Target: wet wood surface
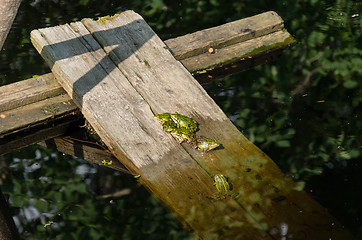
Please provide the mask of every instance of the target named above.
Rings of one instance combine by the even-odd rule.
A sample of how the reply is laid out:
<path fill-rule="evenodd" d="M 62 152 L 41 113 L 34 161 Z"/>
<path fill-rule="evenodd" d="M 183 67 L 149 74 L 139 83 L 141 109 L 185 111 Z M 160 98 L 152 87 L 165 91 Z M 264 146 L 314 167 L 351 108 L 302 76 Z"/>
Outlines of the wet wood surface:
<path fill-rule="evenodd" d="M 278 239 L 290 237 L 294 239 L 352 239 L 348 232 L 322 207 L 304 192 L 290 179 L 285 176 L 271 159 L 242 135 L 181 63 L 176 61 L 165 45 L 139 15 L 130 10 L 124 13 L 97 21 L 86 19 L 80 22 L 32 31 L 31 37 L 33 44 L 49 65 L 57 79 L 110 150 L 134 175 L 140 175 L 139 181 L 173 211 L 177 213 L 182 221 L 190 227 L 203 239 Z M 177 112 L 191 117 L 198 121 L 200 130 L 196 134 L 214 139 L 221 143 L 221 147 L 206 153 L 195 150 L 187 143 L 180 144 L 169 134 L 163 131 L 159 123 L 153 119 L 154 113 Z M 213 197 L 217 192 L 212 178 L 217 174 L 224 174 L 232 186 L 233 192 L 238 194 L 237 198 L 218 199 Z"/>

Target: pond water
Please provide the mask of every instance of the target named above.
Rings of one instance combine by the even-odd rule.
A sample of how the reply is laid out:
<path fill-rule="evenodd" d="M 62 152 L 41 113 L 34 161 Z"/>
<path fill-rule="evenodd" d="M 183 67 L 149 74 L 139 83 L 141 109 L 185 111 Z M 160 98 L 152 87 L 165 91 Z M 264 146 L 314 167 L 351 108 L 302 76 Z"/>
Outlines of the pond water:
<path fill-rule="evenodd" d="M 66 1 L 24 0 L 0 57 L 0 86 L 50 72 L 28 39 L 31 30 L 75 21 L 83 18 L 110 15 L 125 9 L 132 9 L 141 14 L 163 40 L 271 10 L 275 11 L 284 19 L 286 29 L 297 39 L 297 45 L 285 51 L 282 57 L 276 61 L 214 82 L 204 87 L 244 135 L 275 161 L 284 172 L 303 184 L 305 190 L 324 206 L 348 229 L 358 238 L 362 238 L 362 174 L 362 94 L 361 90 L 362 56 L 362 4 L 354 1 L 275 1 L 267 5 L 250 1 L 177 1 L 170 3 L 163 1 L 96 1 L 90 0 Z M 34 146 L 0 157 L 7 165 L 1 168 L 3 191 L 11 195 L 17 224 L 25 237 L 36 239 L 55 234 L 54 226 L 66 232 L 76 231 L 77 236 L 90 236 L 94 239 L 103 239 L 99 229 L 115 234 L 122 234 L 123 239 L 136 239 L 147 236 L 147 239 L 193 239 L 162 206 L 131 177 L 106 169 L 91 165 L 79 159 Z M 119 200 L 91 201 L 89 195 L 98 196 L 110 193 L 115 186 L 119 189 L 130 189 L 132 193 Z M 122 222 L 120 231 L 116 233 L 109 223 L 116 220 Z M 43 226 L 51 221 L 55 223 L 51 231 Z M 70 234 L 62 239 L 78 239 Z M 101 213 L 105 218 L 91 219 Z"/>

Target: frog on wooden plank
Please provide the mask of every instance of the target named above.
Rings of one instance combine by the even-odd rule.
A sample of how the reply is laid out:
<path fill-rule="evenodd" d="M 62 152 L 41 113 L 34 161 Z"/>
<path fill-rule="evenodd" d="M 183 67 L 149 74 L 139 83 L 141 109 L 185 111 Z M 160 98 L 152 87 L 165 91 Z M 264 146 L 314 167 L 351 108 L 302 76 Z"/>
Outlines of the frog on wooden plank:
<path fill-rule="evenodd" d="M 221 144 L 212 139 L 201 136 L 196 138 L 195 138 L 194 142 L 193 140 L 194 148 L 200 150 L 204 152 L 207 152 L 211 150 L 216 148 L 217 147 Z"/>
<path fill-rule="evenodd" d="M 228 181 L 226 177 L 222 174 L 216 174 L 214 177 L 214 184 L 216 188 L 218 191 L 216 199 L 225 199 L 226 197 L 230 197 L 234 199 L 238 197 L 239 193 L 235 193 L 231 190 L 231 186 Z"/>

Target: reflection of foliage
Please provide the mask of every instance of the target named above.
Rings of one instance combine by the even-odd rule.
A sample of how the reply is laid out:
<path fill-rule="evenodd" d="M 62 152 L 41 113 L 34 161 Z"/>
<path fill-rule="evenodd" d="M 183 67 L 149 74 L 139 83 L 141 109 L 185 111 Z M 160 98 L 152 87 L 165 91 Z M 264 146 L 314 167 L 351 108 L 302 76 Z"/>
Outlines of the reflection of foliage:
<path fill-rule="evenodd" d="M 218 81 L 219 85 L 227 89 L 228 94 L 220 94 L 220 88 L 216 90 L 216 94 L 223 97 L 216 97 L 227 112 L 234 116 L 236 125 L 243 129 L 248 137 L 271 155 L 273 159 L 284 159 L 278 162 L 284 170 L 293 174 L 296 179 L 301 179 L 305 176 L 321 173 L 321 168 L 330 162 L 337 162 L 343 159 L 355 158 L 360 156 L 361 130 L 353 127 L 361 124 L 359 108 L 362 100 L 357 96 L 360 92 L 358 81 L 362 71 L 362 53 L 357 43 L 362 42 L 360 28 L 353 27 L 355 21 L 350 18 L 356 10 L 352 8 L 351 3 L 347 2 L 343 9 L 347 12 L 338 12 L 339 8 L 333 7 L 327 8 L 327 16 L 315 13 L 314 8 L 326 8 L 324 3 L 317 7 L 315 2 L 311 1 L 310 5 L 300 9 L 296 8 L 285 13 L 291 17 L 290 22 L 286 17 L 287 30 L 297 34 L 296 38 L 299 42 L 299 46 L 287 51 L 283 58 L 279 60 L 278 65 L 270 64 L 255 69 L 243 74 L 245 81 L 237 83 L 239 77 Z M 346 17 L 335 20 L 340 22 L 337 26 L 333 22 L 327 21 L 329 15 L 336 11 Z M 292 10 L 302 10 L 306 14 L 313 11 L 310 15 L 301 15 L 301 19 L 296 19 L 297 14 Z M 306 27 L 315 22 L 316 28 Z M 293 149 L 294 154 L 290 154 L 287 148 Z"/>
<path fill-rule="evenodd" d="M 83 161 L 75 159 L 69 156 L 55 154 L 48 150 L 41 148 L 35 151 L 35 157 L 29 158 L 17 154 L 13 154 L 14 159 L 9 171 L 2 185 L 2 190 L 11 196 L 10 203 L 16 210 L 16 219 L 22 224 L 21 234 L 28 239 L 143 239 L 194 239 L 193 235 L 189 235 L 176 222 L 175 218 L 166 212 L 153 197 L 148 194 L 139 184 L 135 184 L 136 180 L 131 176 L 122 176 L 114 171 L 103 168 L 95 168 Z M 116 195 L 104 198 L 106 191 L 115 191 L 130 188 L 130 194 L 121 197 Z M 28 148 L 33 152 L 35 148 Z"/>
<path fill-rule="evenodd" d="M 244 80 L 241 83 L 239 76 L 218 81 L 213 91 L 218 102 L 248 138 L 254 142 L 274 160 L 278 163 L 285 173 L 289 173 L 297 180 L 305 181 L 309 179 L 315 180 L 306 185 L 313 190 L 326 189 L 336 193 L 333 185 L 329 185 L 329 181 L 323 184 L 315 182 L 324 178 L 312 176 L 320 175 L 327 169 L 330 176 L 335 172 L 343 174 L 339 168 L 352 169 L 345 166 L 356 164 L 361 159 L 362 149 L 361 91 L 362 53 L 360 46 L 362 39 L 362 18 L 356 14 L 360 12 L 361 5 L 357 5 L 349 1 L 340 1 L 334 6 L 328 6 L 322 1 L 305 1 L 299 6 L 292 7 L 287 4 L 286 9 L 278 11 L 285 20 L 286 27 L 298 41 L 298 46 L 288 50 L 278 62 L 259 67 L 242 74 Z M 354 199 L 346 199 L 343 195 L 339 197 L 334 194 L 324 201 L 326 206 L 334 206 L 338 216 L 356 229 L 360 228 L 360 224 L 355 220 L 362 210 L 358 203 L 347 209 L 342 210 L 336 206 L 349 202 L 356 203 Z M 343 179 L 355 178 L 346 172 Z M 355 197 L 361 199 L 361 195 L 354 191 Z M 325 197 L 329 194 L 323 195 L 315 192 L 318 197 Z M 352 181 L 361 188 L 360 181 Z M 325 9 L 319 12 L 314 9 Z"/>
<path fill-rule="evenodd" d="M 24 0 L 17 21 L 11 32 L 12 41 L 8 41 L 1 56 L 1 62 L 11 67 L 5 71 L 7 82 L 19 80 L 50 71 L 29 43 L 29 34 L 32 29 L 60 24 L 84 18 L 111 15 L 120 10 L 132 9 L 141 14 L 163 40 L 270 10 L 278 12 L 285 21 L 286 27 L 298 41 L 298 45 L 286 51 L 279 61 L 261 66 L 235 76 L 219 80 L 208 88 L 209 93 L 246 136 L 276 161 L 285 173 L 290 173 L 296 180 L 307 181 L 307 185 L 325 206 L 332 206 L 331 210 L 348 227 L 357 232 L 360 224 L 354 220 L 362 214 L 361 206 L 357 200 L 361 200 L 361 182 L 360 175 L 349 176 L 348 171 L 356 173 L 351 166 L 361 169 L 360 165 L 362 140 L 361 95 L 362 51 L 360 47 L 362 30 L 361 4 L 346 0 L 328 1 L 307 0 L 303 1 L 286 1 L 276 0 L 271 2 L 226 0 L 167 0 L 101 1 L 90 0 L 36 1 Z M 49 217 L 45 214 L 33 222 L 22 222 L 25 231 L 34 238 L 55 237 L 56 233 L 66 238 L 65 233 L 75 232 L 78 240 L 92 235 L 92 239 L 101 239 L 100 235 L 111 238 L 117 234 L 125 239 L 138 239 L 138 235 L 145 237 L 147 227 L 151 237 L 166 238 L 164 234 L 173 239 L 182 238 L 174 221 L 170 221 L 164 210 L 142 190 L 138 189 L 129 196 L 114 200 L 113 204 L 91 200 L 88 193 L 89 185 L 83 183 L 94 177 L 105 178 L 104 173 L 97 168 L 94 175 L 81 178 L 65 174 L 85 163 L 66 158 L 60 161 L 61 155 L 47 160 L 30 160 L 42 165 L 42 169 L 24 175 L 20 165 L 6 178 L 14 183 L 6 185 L 14 206 L 35 205 L 40 211 L 54 214 Z M 115 186 L 123 189 L 127 180 L 124 176 L 114 176 Z M 349 188 L 335 179 L 352 179 L 355 188 Z M 338 194 L 337 186 L 352 191 L 345 194 Z M 54 222 L 52 226 L 43 227 L 49 220 Z M 351 204 L 343 209 L 337 206 L 347 203 Z M 142 235 L 136 228 L 143 229 Z M 43 156 L 51 156 L 43 151 Z M 327 176 L 333 176 L 332 182 Z M 142 211 L 142 206 L 148 210 Z"/>

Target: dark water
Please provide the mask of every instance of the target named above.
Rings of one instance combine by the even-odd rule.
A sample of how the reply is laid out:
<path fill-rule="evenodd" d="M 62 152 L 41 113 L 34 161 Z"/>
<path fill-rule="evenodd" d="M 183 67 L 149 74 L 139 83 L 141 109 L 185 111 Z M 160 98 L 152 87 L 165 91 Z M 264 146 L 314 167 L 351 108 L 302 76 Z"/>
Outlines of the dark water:
<path fill-rule="evenodd" d="M 284 172 L 303 184 L 308 192 L 358 237 L 362 239 L 362 190 L 362 117 L 361 71 L 362 67 L 362 28 L 361 3 L 350 1 L 295 1 L 291 2 L 277 1 L 267 6 L 260 3 L 233 1 L 208 2 L 198 1 L 163 1 L 118 1 L 23 1 L 17 17 L 0 56 L 0 86 L 50 72 L 29 41 L 30 30 L 76 21 L 86 17 L 95 17 L 109 15 L 128 8 L 140 13 L 160 36 L 164 39 L 202 29 L 270 10 L 276 10 L 285 21 L 286 28 L 298 41 L 297 45 L 287 50 L 278 61 L 226 78 L 218 80 L 205 88 L 245 136 L 256 144 L 276 162 Z M 109 220 L 97 223 L 107 225 L 117 216 L 108 213 L 112 207 L 124 213 L 120 217 L 124 225 L 120 231 L 125 239 L 137 239 L 134 234 L 139 228 L 156 237 L 175 239 L 186 239 L 188 235 L 164 209 L 133 179 L 108 170 L 90 165 L 81 160 L 35 147 L 30 147 L 1 158 L 9 167 L 2 167 L 6 192 L 15 196 L 33 196 L 33 203 L 20 201 L 12 206 L 28 206 L 28 208 L 14 208 L 18 225 L 25 236 L 37 236 L 33 229 L 42 229 L 45 223 L 59 219 L 70 221 L 74 205 L 89 204 L 92 213 L 102 212 Z M 102 203 L 89 203 L 85 201 L 89 194 L 98 195 L 108 193 L 115 185 L 119 189 L 131 189 L 132 193 L 119 201 L 108 200 Z M 57 191 L 56 184 L 51 178 L 52 174 L 65 182 L 72 181 L 83 191 L 76 191 L 76 200 L 50 193 Z M 48 198 L 64 201 L 63 216 L 54 215 L 54 209 L 49 209 L 53 202 L 44 207 L 37 199 L 46 197 L 48 193 Z M 97 224 L 84 217 L 85 225 Z M 28 182 L 23 187 L 18 186 L 22 180 Z M 34 183 L 33 179 L 40 179 L 40 183 Z M 69 224 L 66 229 L 70 231 L 73 227 Z M 109 185 L 109 178 L 116 179 Z M 39 164 L 47 169 L 39 168 L 35 164 Z M 80 229 L 79 225 L 74 225 L 74 229 Z M 60 172 L 61 168 L 70 170 Z M 49 193 L 41 189 L 46 187 Z M 150 219 L 157 224 L 150 224 Z M 34 214 L 28 213 L 31 208 Z"/>

